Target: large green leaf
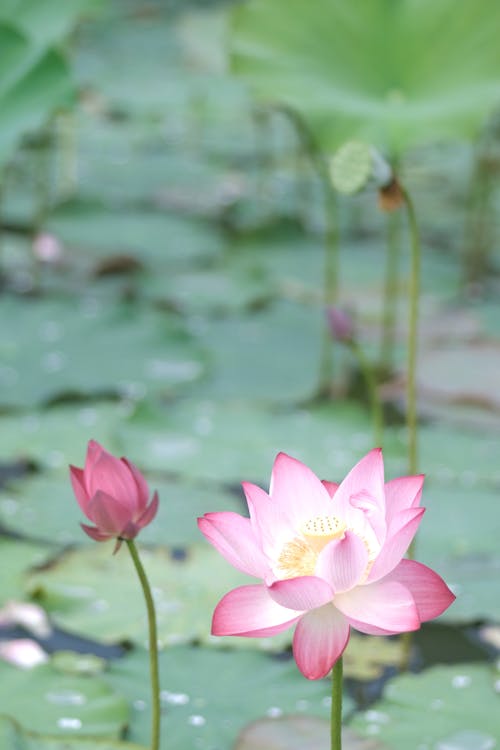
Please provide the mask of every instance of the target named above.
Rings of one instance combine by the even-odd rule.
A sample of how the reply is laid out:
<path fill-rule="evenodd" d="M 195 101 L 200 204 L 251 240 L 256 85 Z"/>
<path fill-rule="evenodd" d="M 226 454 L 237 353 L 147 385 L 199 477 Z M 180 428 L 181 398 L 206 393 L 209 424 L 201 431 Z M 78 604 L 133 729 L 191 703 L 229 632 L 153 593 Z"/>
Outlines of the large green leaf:
<path fill-rule="evenodd" d="M 228 750 L 242 727 L 250 721 L 266 715 L 274 716 L 297 711 L 325 718 L 329 715 L 329 681 L 308 681 L 300 674 L 293 660 L 284 661 L 250 651 L 241 651 L 237 653 L 175 646 L 160 655 L 160 670 L 161 696 L 164 709 L 162 728 L 162 737 L 166 748 L 197 748 L 201 750 Z M 149 686 L 147 653 L 137 651 L 128 657 L 113 664 L 108 679 L 112 685 L 126 696 L 133 707 L 129 734 L 132 741 L 146 742 L 149 736 Z M 344 708 L 347 713 L 352 707 L 352 702 L 346 697 Z"/>
<path fill-rule="evenodd" d="M 127 549 L 121 549 L 119 554 L 113 555 L 113 543 L 67 552 L 49 567 L 31 574 L 27 583 L 28 589 L 48 611 L 55 623 L 74 632 L 108 643 L 129 640 L 143 644 L 147 639 L 147 621 L 142 592 Z M 201 543 L 191 547 L 178 556 L 165 549 L 149 550 L 141 548 L 141 557 L 154 591 L 157 611 L 159 639 L 163 644 L 188 642 L 196 640 L 212 642 L 209 634 L 212 611 L 218 601 L 229 589 L 248 582 L 248 578 L 234 569 L 208 545 Z M 266 649 L 279 647 L 283 640 L 258 639 L 256 646 Z M 124 617 L 124 602 L 128 603 Z"/>
<path fill-rule="evenodd" d="M 51 664 L 47 663 L 30 670 L 22 670 L 8 664 L 2 665 L 2 680 L 0 680 L 0 702 L 2 714 L 15 719 L 24 729 L 49 734 L 74 737 L 83 736 L 118 738 L 127 723 L 128 717 L 128 708 L 125 699 L 102 680 L 95 677 L 91 679 L 64 674 L 56 670 Z"/>
<path fill-rule="evenodd" d="M 2 0 L 0 7 L 0 20 L 15 22 L 16 26 L 29 36 L 39 47 L 46 47 L 64 38 L 73 28 L 81 15 L 87 11 L 99 7 L 101 0 L 73 0 L 69 3 L 65 0 Z"/>
<path fill-rule="evenodd" d="M 500 735 L 500 718 L 498 710 L 498 695 L 495 690 L 492 670 L 486 665 L 457 664 L 452 666 L 437 666 L 418 675 L 408 674 L 398 677 L 386 688 L 385 697 L 362 715 L 357 716 L 352 725 L 367 736 L 375 735 L 391 750 L 422 747 L 438 750 L 491 750 L 496 747 L 496 741 Z"/>
<path fill-rule="evenodd" d="M 145 746 L 107 739 L 103 740 L 97 738 L 85 739 L 65 737 L 43 736 L 37 733 L 25 731 L 15 722 L 5 717 L 0 717 L 0 746 L 5 750 L 146 750 Z"/>
<path fill-rule="evenodd" d="M 0 587 L 0 607 L 10 600 L 19 599 L 22 595 L 24 584 L 23 577 L 30 567 L 46 563 L 51 554 L 50 548 L 17 540 L 0 537 L 0 568 L 2 572 Z"/>
<path fill-rule="evenodd" d="M 288 105 L 301 113 L 315 130 L 324 149 L 334 149 L 349 137 L 361 137 L 394 150 L 444 136 L 460 136 L 474 132 L 500 99 L 500 52 L 496 31 L 500 22 L 500 7 L 496 0 L 481 0 L 458 7 L 454 0 L 360 0 L 354 4 L 332 0 L 250 0 L 235 9 L 230 40 L 233 68 L 267 102 Z"/>
<path fill-rule="evenodd" d="M 117 447 L 115 436 L 127 414 L 127 406 L 120 403 L 94 402 L 83 406 L 59 406 L 41 411 L 29 411 L 11 416 L 2 415 L 2 429 L 0 433 L 0 453 L 4 461 L 34 461 L 43 468 L 61 469 L 71 464 L 80 465 L 84 458 L 87 442 L 91 437 L 100 442 L 112 453 Z"/>
<path fill-rule="evenodd" d="M 197 379 L 203 371 L 199 349 L 176 318 L 167 312 L 157 312 L 133 305 L 111 305 L 92 296 L 78 301 L 20 301 L 14 298 L 5 298 L 0 303 L 1 314 L 11 321 L 9 328 L 5 328 L 0 335 L 0 351 L 2 355 L 0 404 L 22 406 L 48 400 L 64 393 L 141 396 L 148 392 L 168 392 L 171 388 Z"/>
<path fill-rule="evenodd" d="M 57 544 L 96 544 L 80 529 L 80 522 L 87 522 L 75 500 L 67 471 L 41 475 L 10 483 L 7 489 L 0 493 L 0 523 L 9 530 Z M 216 483 L 168 480 L 147 474 L 150 488 L 159 492 L 160 502 L 159 510 L 154 522 L 141 533 L 141 541 L 182 547 L 194 541 L 199 541 L 200 537 L 195 518 L 215 509 L 236 511 L 241 509 L 241 504 L 236 496 Z M 76 464 L 82 464 L 84 457 L 84 446 Z"/>
<path fill-rule="evenodd" d="M 42 127 L 55 110 L 71 103 L 74 91 L 68 64 L 60 52 L 50 49 L 32 59 L 32 46 L 28 45 L 26 51 L 27 58 L 24 62 L 22 76 L 15 78 L 15 83 L 12 82 L 12 73 L 6 74 L 11 80 L 11 84 L 0 97 L 0 168 L 8 161 L 21 137 Z M 27 61 L 32 61 L 32 65 L 26 65 Z"/>

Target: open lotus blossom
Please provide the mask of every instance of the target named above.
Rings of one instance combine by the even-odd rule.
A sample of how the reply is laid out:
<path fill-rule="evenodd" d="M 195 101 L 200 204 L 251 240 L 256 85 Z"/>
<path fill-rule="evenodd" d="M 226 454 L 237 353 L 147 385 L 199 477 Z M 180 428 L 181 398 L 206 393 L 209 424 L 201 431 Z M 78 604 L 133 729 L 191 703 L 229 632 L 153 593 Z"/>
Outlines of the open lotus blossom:
<path fill-rule="evenodd" d="M 418 629 L 421 623 L 439 615 L 456 599 L 440 576 L 421 563 L 402 558 L 416 532 L 425 509 L 419 506 L 424 476 L 400 477 L 385 484 L 382 452 L 376 448 L 366 455 L 350 472 L 340 485 L 320 481 L 307 466 L 281 452 L 274 463 L 269 494 L 253 484 L 243 483 L 250 514 L 249 519 L 232 512 L 209 513 L 198 520 L 200 530 L 216 549 L 236 568 L 264 582 L 235 588 L 225 595 L 214 610 L 212 634 L 268 637 L 296 624 L 292 650 L 299 669 L 309 680 L 325 677 L 348 644 L 351 627 L 368 634 L 394 634 Z"/>
<path fill-rule="evenodd" d="M 95 541 L 106 541 L 112 538 L 125 539 L 133 539 L 141 529 L 153 520 L 157 512 L 159 499 L 156 491 L 148 506 L 149 490 L 146 480 L 137 468 L 125 458 L 116 458 L 95 441 L 89 441 L 84 470 L 70 466 L 70 477 L 76 498 L 83 512 L 94 525 L 81 524 L 84 531 Z"/>

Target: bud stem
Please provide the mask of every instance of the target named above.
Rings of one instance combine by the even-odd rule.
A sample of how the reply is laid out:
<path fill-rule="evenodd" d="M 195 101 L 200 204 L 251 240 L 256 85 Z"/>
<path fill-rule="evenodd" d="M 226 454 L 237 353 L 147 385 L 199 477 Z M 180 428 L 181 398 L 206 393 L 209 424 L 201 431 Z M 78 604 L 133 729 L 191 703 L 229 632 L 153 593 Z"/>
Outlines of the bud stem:
<path fill-rule="evenodd" d="M 336 661 L 333 667 L 332 674 L 332 691 L 331 714 L 331 750 L 341 750 L 342 744 L 341 734 L 342 722 L 342 689 L 343 667 L 342 657 Z"/>
<path fill-rule="evenodd" d="M 150 586 L 133 539 L 125 539 L 142 587 L 145 600 L 148 618 L 151 692 L 152 714 L 151 750 L 159 750 L 160 742 L 160 691 L 158 661 L 158 645 L 156 619 L 155 609 Z"/>

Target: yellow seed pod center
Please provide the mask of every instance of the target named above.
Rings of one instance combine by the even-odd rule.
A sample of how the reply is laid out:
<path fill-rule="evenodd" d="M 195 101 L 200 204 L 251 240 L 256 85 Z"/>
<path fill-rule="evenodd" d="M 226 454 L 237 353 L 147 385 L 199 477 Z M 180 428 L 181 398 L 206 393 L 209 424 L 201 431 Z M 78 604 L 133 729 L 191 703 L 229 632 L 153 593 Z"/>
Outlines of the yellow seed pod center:
<path fill-rule="evenodd" d="M 303 526 L 301 530 L 304 537 L 310 546 L 318 552 L 322 550 L 329 541 L 342 538 L 347 528 L 336 516 L 318 516 L 308 520 Z"/>

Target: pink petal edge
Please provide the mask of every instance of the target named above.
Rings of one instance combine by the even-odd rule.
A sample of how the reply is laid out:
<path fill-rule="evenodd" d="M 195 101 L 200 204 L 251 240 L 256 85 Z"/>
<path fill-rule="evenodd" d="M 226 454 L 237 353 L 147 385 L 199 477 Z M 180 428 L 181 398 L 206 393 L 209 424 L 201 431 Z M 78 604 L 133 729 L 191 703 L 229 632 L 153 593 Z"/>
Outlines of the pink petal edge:
<path fill-rule="evenodd" d="M 234 635 L 253 637 L 260 637 L 269 636 L 281 632 L 289 627 L 301 616 L 302 612 L 295 612 L 280 606 L 270 597 L 266 586 L 259 584 L 253 584 L 239 587 L 230 591 L 219 601 L 214 612 L 212 622 L 212 634 L 217 636 Z"/>
<path fill-rule="evenodd" d="M 310 680 L 319 679 L 325 677 L 342 654 L 347 645 L 350 633 L 349 624 L 340 612 L 330 603 L 322 607 L 312 611 L 302 617 L 296 627 L 293 642 L 293 653 L 298 667 L 304 676 Z"/>

